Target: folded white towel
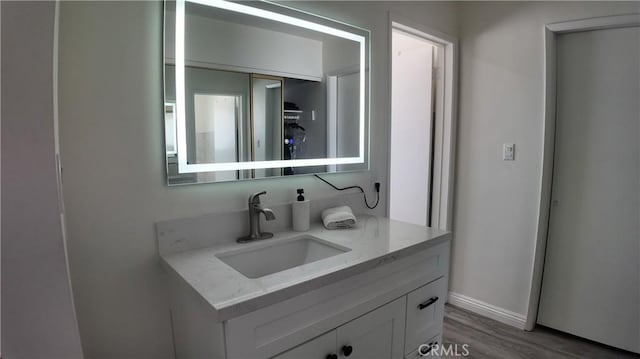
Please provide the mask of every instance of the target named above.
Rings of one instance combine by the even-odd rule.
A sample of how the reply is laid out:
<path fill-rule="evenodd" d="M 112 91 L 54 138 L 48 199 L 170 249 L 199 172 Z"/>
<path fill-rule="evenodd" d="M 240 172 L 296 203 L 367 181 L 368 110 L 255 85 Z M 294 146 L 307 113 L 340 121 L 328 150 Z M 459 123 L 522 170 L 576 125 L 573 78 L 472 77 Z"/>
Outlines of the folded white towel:
<path fill-rule="evenodd" d="M 328 229 L 342 229 L 349 228 L 353 227 L 356 223 L 356 218 L 353 213 L 349 206 L 341 206 L 332 208 L 325 209 L 322 213 L 322 218 L 324 226 Z"/>

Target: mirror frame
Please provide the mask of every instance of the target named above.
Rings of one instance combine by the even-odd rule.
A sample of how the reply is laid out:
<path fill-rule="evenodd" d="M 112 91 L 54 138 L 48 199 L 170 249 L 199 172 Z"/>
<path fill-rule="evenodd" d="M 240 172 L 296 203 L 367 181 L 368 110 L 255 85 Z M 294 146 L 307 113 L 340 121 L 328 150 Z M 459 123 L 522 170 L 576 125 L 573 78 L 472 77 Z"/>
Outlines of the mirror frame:
<path fill-rule="evenodd" d="M 366 98 L 369 94 L 365 86 L 365 78 L 368 67 L 366 63 L 367 37 L 295 17 L 263 9 L 223 0 L 176 0 L 175 43 L 176 108 L 178 173 L 193 173 L 227 171 L 292 167 L 355 164 L 366 163 L 365 145 L 366 119 L 368 115 L 366 111 Z M 281 22 L 358 42 L 360 49 L 360 57 L 359 132 L 359 157 L 326 158 L 238 162 L 191 164 L 187 163 L 186 115 L 185 64 L 184 50 L 185 46 L 185 5 L 187 1 L 193 3 Z"/>

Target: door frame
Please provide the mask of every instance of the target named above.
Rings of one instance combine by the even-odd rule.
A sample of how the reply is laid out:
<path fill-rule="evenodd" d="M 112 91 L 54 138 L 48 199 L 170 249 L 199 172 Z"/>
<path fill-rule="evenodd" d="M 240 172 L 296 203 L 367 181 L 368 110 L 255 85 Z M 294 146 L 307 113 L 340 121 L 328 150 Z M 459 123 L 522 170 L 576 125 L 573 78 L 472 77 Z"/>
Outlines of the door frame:
<path fill-rule="evenodd" d="M 430 204 L 431 222 L 432 227 L 445 230 L 452 230 L 455 157 L 455 147 L 457 116 L 458 73 L 458 42 L 457 38 L 425 26 L 393 12 L 389 12 L 388 27 L 388 65 L 389 85 L 392 80 L 392 51 L 391 47 L 393 29 L 397 29 L 402 31 L 425 39 L 438 45 L 444 52 L 444 71 L 440 74 L 443 80 L 442 116 L 436 116 L 433 137 L 433 147 L 432 200 Z M 389 121 L 387 129 L 388 157 L 390 160 L 391 142 L 391 121 Z M 391 86 L 389 86 L 389 119 L 392 119 L 392 93 Z M 389 213 L 389 190 L 386 194 L 387 214 Z M 391 178 L 390 167 L 388 166 L 387 178 Z"/>
<path fill-rule="evenodd" d="M 327 150 L 327 156 L 330 158 L 337 158 L 338 148 L 338 117 L 337 113 L 339 108 L 338 93 L 338 86 L 339 78 L 355 74 L 359 74 L 359 66 L 349 66 L 344 68 L 328 72 L 324 78 L 326 85 L 326 90 L 327 130 L 326 128 L 327 138 L 326 142 Z M 340 165 L 335 164 L 331 165 L 326 165 L 327 172 L 337 173 L 340 167 L 345 167 L 345 165 Z"/>
<path fill-rule="evenodd" d="M 558 35 L 568 33 L 617 28 L 640 26 L 640 14 L 618 15 L 590 18 L 547 24 L 544 28 L 544 111 L 542 158 L 542 169 L 539 192 L 539 203 L 536 239 L 528 306 L 525 325 L 525 330 L 530 331 L 536 326 L 542 284 L 545 254 L 548 235 L 548 227 L 550 215 L 551 193 L 553 178 L 553 174 L 556 120 L 556 43 Z"/>
<path fill-rule="evenodd" d="M 251 161 L 255 161 L 255 134 L 254 93 L 254 81 L 257 79 L 262 79 L 280 81 L 280 103 L 281 107 L 280 116 L 280 130 L 281 134 L 280 147 L 281 152 L 280 155 L 280 160 L 284 159 L 284 114 L 284 84 L 285 80 L 284 77 L 269 75 L 258 73 L 250 73 L 249 94 L 249 107 L 250 115 L 249 113 L 250 125 L 250 153 Z M 250 169 L 250 179 L 256 179 L 255 169 Z M 280 168 L 281 175 L 283 175 L 283 168 Z M 266 168 L 265 171 L 270 169 Z"/>

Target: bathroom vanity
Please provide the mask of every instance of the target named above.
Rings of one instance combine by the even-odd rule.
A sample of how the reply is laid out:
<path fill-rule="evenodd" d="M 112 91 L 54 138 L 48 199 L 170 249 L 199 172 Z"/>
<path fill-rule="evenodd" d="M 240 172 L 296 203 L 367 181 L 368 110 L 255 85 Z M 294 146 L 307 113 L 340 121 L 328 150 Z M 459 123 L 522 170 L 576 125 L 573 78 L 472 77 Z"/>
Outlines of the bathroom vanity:
<path fill-rule="evenodd" d="M 321 359 L 354 358 L 416 358 L 430 355 L 430 348 L 441 341 L 443 318 L 447 287 L 451 233 L 372 216 L 359 216 L 356 228 L 328 231 L 318 224 L 305 233 L 282 231 L 270 239 L 244 244 L 237 244 L 234 237 L 217 240 L 197 249 L 188 248 L 188 236 L 176 234 L 181 231 L 168 225 L 158 225 L 158 233 L 162 262 L 168 274 L 172 322 L 177 358 L 317 358 Z M 174 244 L 169 250 L 167 243 Z"/>

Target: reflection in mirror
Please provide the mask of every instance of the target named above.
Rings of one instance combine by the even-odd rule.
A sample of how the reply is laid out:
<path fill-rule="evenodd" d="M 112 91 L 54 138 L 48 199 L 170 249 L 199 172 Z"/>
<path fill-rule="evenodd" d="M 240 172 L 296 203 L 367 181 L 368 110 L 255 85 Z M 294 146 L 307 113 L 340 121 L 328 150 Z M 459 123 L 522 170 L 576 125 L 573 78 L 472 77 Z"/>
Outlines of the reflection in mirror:
<path fill-rule="evenodd" d="M 239 161 L 239 150 L 238 131 L 240 120 L 240 110 L 241 96 L 212 94 L 206 93 L 202 94 L 194 94 L 195 142 L 194 163 L 229 162 Z M 199 174 L 199 180 L 205 180 L 210 178 L 200 176 L 212 176 L 216 173 Z M 237 179 L 228 176 L 210 179 Z M 228 134 L 236 134 L 236 136 L 228 136 Z"/>
<path fill-rule="evenodd" d="M 165 134 L 168 184 L 203 183 L 304 174 L 368 169 L 367 116 L 368 104 L 367 31 L 266 2 L 233 3 L 220 0 L 166 1 L 165 18 Z"/>
<path fill-rule="evenodd" d="M 266 76 L 252 75 L 252 128 L 251 132 L 253 137 L 252 142 L 252 152 L 251 161 L 265 161 L 278 160 L 282 159 L 283 147 L 282 135 L 283 129 L 283 106 L 282 101 L 283 81 L 281 78 Z M 255 169 L 253 173 L 254 178 L 259 178 L 275 176 L 281 176 L 281 168 L 268 168 L 266 169 Z"/>

